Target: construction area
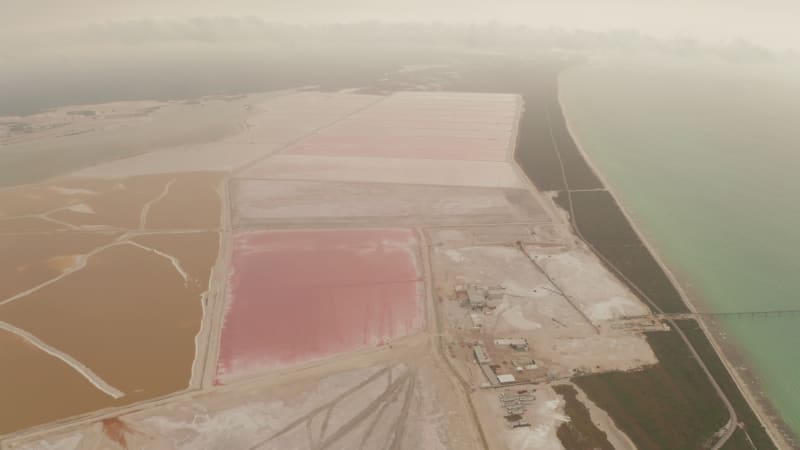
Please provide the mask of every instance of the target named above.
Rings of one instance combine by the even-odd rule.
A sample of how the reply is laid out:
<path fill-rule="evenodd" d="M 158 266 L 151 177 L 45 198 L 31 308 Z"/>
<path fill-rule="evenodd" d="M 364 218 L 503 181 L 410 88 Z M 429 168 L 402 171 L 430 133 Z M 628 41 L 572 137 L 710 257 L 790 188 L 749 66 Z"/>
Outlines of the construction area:
<path fill-rule="evenodd" d="M 535 223 L 493 227 L 483 225 L 466 228 L 437 228 L 429 230 L 435 297 L 443 317 L 447 353 L 456 371 L 470 387 L 482 423 L 488 426 L 487 439 L 499 448 L 548 448 L 559 440 L 555 434 L 563 419 L 563 406 L 553 388 L 577 376 L 603 372 L 636 370 L 657 363 L 656 358 L 642 333 L 666 329 L 659 321 L 648 319 L 649 310 L 607 271 L 603 265 L 554 221 L 547 223 Z M 620 434 L 611 422 L 605 434 Z M 628 319 L 632 316 L 641 316 L 638 320 Z M 492 442 L 493 436 L 498 436 L 498 442 Z"/>

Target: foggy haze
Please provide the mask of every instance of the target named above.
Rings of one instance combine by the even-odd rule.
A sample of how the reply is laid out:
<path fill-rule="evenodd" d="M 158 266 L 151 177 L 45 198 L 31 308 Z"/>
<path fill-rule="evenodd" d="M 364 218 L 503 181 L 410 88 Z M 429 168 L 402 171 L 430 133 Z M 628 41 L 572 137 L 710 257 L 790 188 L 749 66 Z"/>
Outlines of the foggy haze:
<path fill-rule="evenodd" d="M 537 0 L 506 0 L 491 2 L 472 0 L 441 0 L 433 2 L 420 0 L 346 0 L 333 2 L 314 0 L 289 1 L 285 0 L 235 0 L 223 2 L 208 0 L 173 0 L 168 2 L 149 0 L 131 2 L 92 0 L 78 0 L 66 2 L 58 0 L 36 0 L 30 1 L 0 0 L 0 34 L 6 46 L 20 34 L 115 21 L 154 19 L 184 20 L 201 16 L 256 17 L 264 21 L 306 24 L 374 20 L 399 23 L 403 21 L 481 23 L 492 21 L 536 27 L 555 27 L 596 31 L 633 30 L 660 38 L 693 38 L 716 43 L 740 39 L 775 49 L 800 48 L 800 30 L 794 25 L 800 14 L 800 4 L 790 0 L 736 0 L 732 1 L 708 0 L 700 2 L 688 0 L 662 1 L 612 0 L 608 1 L 580 0 L 549 1 Z"/>
<path fill-rule="evenodd" d="M 262 449 L 371 448 L 453 450 L 615 448 L 800 450 L 800 359 L 796 358 L 800 249 L 800 132 L 800 0 L 0 0 L 0 368 L 0 448 Z"/>

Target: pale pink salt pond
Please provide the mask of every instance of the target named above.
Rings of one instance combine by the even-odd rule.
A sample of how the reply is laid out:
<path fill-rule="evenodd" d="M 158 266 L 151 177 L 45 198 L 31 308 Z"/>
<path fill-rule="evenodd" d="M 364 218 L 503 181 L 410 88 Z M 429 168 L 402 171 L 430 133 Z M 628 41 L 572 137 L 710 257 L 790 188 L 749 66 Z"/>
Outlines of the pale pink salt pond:
<path fill-rule="evenodd" d="M 331 136 L 323 132 L 289 148 L 285 153 L 308 155 L 364 157 L 407 158 L 484 161 L 506 161 L 510 132 L 502 139 L 465 138 L 457 136 L 393 136 L 390 140 L 383 136 Z"/>
<path fill-rule="evenodd" d="M 375 102 L 288 148 L 285 154 L 349 157 L 372 157 L 441 160 L 485 161 L 506 162 L 511 144 L 514 126 L 518 119 L 519 107 L 517 98 L 511 95 L 495 94 L 478 96 L 458 93 L 396 93 Z"/>
<path fill-rule="evenodd" d="M 263 370 L 317 359 L 339 353 L 382 344 L 422 329 L 422 281 L 417 262 L 417 241 L 413 231 L 406 229 L 338 229 L 334 230 L 296 230 L 255 232 L 238 235 L 235 239 L 227 309 L 223 327 L 217 381 L 222 383 L 256 374 Z"/>

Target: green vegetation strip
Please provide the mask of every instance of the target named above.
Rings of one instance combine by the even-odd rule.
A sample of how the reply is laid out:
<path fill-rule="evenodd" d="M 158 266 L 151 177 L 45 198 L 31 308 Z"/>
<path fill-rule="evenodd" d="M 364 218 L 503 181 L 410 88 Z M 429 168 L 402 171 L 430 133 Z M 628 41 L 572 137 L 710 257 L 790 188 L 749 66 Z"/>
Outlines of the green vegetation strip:
<path fill-rule="evenodd" d="M 609 414 L 620 429 L 628 435 L 640 450 L 655 449 L 698 449 L 707 448 L 717 441 L 712 437 L 728 420 L 726 409 L 704 373 L 676 331 L 648 333 L 647 339 L 661 363 L 643 370 L 627 372 L 614 372 L 578 377 L 573 380 L 588 395 L 590 399 Z"/>
<path fill-rule="evenodd" d="M 747 435 L 745 433 L 742 429 L 737 429 L 721 449 L 722 450 L 757 450 L 750 443 L 747 439 Z"/>
<path fill-rule="evenodd" d="M 571 385 L 557 385 L 552 388 L 565 399 L 565 413 L 571 420 L 560 425 L 557 431 L 558 438 L 566 449 L 581 450 L 613 450 L 614 448 L 608 440 L 606 433 L 601 430 L 592 422 L 589 411 L 584 404 L 577 399 L 577 390 Z"/>
<path fill-rule="evenodd" d="M 735 444 L 729 442 L 724 448 L 728 449 L 777 449 L 758 418 L 752 410 L 715 350 L 710 344 L 703 331 L 695 320 L 678 320 L 675 321 L 690 341 L 723 390 L 736 411 L 743 432 L 736 431 L 744 437 L 748 436 L 753 443 L 754 447 L 744 440 L 746 446 L 734 446 Z M 731 439 L 740 442 L 735 434 Z"/>

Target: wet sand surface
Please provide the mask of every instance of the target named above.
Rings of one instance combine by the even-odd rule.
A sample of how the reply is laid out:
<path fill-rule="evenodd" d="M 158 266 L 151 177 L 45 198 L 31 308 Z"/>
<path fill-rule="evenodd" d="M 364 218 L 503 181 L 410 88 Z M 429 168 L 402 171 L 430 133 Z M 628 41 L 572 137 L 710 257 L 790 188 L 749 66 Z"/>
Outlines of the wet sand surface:
<path fill-rule="evenodd" d="M 181 174 L 174 177 L 175 182 L 170 186 L 167 195 L 153 204 L 150 208 L 146 223 L 146 228 L 157 229 L 211 229 L 219 227 L 220 221 L 221 200 L 217 190 L 223 175 L 219 173 L 195 173 L 191 174 Z"/>
<path fill-rule="evenodd" d="M 0 434 L 6 433 L 43 423 L 113 405 L 115 401 L 109 396 L 99 390 L 77 372 L 62 361 L 44 352 L 20 337 L 4 330 L 0 330 L 0 365 L 3 381 L 0 385 L 0 402 L 3 406 L 0 410 Z"/>
<path fill-rule="evenodd" d="M 112 242 L 117 235 L 102 233 L 54 233 L 18 234 L 0 235 L 0 301 L 18 293 L 28 290 L 59 275 L 72 265 L 64 258 L 85 254 L 98 247 Z"/>
<path fill-rule="evenodd" d="M 199 295 L 187 288 L 181 276 L 168 259 L 131 245 L 123 245 L 110 248 L 92 257 L 86 268 L 60 280 L 24 298 L 0 307 L 0 319 L 29 332 L 88 366 L 102 378 L 127 394 L 120 401 L 127 403 L 173 392 L 187 387 L 195 351 L 194 338 L 199 329 L 202 312 Z M 45 401 L 60 404 L 61 397 L 54 395 Z"/>
<path fill-rule="evenodd" d="M 421 277 L 415 261 L 416 241 L 413 231 L 401 229 L 361 229 L 357 230 L 315 230 L 260 232 L 236 237 L 232 273 L 229 280 L 230 302 L 224 321 L 218 372 L 218 381 L 225 382 L 274 367 L 316 359 L 342 352 L 380 344 L 407 334 L 421 327 L 420 304 Z"/>

